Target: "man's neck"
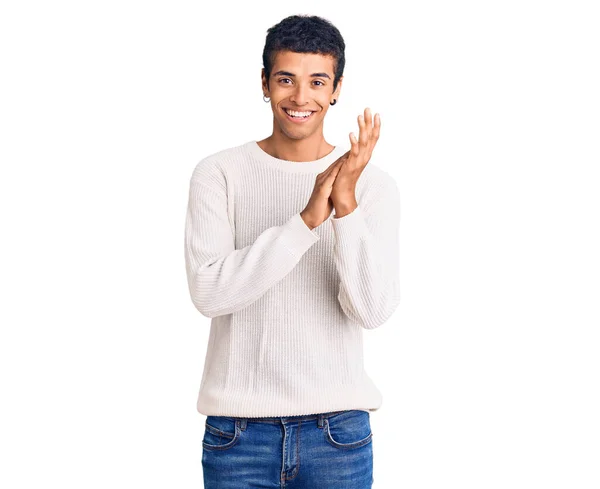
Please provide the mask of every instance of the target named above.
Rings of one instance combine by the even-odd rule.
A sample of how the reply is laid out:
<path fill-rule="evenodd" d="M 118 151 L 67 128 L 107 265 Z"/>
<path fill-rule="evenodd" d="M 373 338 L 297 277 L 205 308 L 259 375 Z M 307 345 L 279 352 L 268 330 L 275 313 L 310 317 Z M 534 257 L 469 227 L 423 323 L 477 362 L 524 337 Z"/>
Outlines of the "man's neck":
<path fill-rule="evenodd" d="M 313 161 L 327 156 L 335 147 L 326 142 L 324 138 L 296 140 L 277 138 L 273 135 L 269 137 L 257 142 L 260 148 L 267 153 L 276 158 L 289 161 L 300 162 Z"/>

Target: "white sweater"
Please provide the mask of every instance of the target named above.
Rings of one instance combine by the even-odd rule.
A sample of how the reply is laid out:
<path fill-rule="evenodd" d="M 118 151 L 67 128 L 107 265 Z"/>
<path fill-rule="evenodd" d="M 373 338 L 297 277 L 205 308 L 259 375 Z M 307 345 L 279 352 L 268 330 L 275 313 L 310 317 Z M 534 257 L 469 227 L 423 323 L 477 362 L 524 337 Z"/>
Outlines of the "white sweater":
<path fill-rule="evenodd" d="M 350 409 L 376 411 L 382 404 L 381 393 L 364 370 L 362 331 L 376 328 L 387 321 L 399 304 L 399 239 L 400 202 L 398 188 L 393 178 L 371 160 L 361 174 L 356 187 L 357 209 L 340 218 L 335 218 L 335 209 L 325 222 L 311 230 L 299 216 L 312 194 L 316 176 L 348 150 L 338 146 L 322 159 L 306 162 L 295 162 L 274 158 L 252 141 L 206 156 L 196 165 L 190 180 L 189 199 L 185 225 L 185 263 L 192 302 L 201 314 L 212 319 L 197 407 L 200 414 L 241 417 L 293 416 Z"/>

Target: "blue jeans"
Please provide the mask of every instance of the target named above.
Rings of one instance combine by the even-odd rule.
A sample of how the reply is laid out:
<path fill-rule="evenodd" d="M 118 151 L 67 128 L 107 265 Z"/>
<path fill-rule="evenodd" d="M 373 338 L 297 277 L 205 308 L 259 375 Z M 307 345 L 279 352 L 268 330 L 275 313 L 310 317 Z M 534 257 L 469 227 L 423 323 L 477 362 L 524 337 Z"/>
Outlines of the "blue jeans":
<path fill-rule="evenodd" d="M 360 410 L 347 410 L 301 416 L 250 418 L 207 415 L 202 445 L 202 464 L 205 489 L 248 489 L 252 488 L 287 489 L 371 489 L 373 480 L 373 459 L 372 436 L 369 412 Z"/>

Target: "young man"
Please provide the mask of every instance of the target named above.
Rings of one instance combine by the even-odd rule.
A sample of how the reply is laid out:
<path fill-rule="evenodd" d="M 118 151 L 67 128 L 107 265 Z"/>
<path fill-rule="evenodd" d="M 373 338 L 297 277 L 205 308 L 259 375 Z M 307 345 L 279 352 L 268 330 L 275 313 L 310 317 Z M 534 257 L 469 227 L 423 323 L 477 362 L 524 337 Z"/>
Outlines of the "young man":
<path fill-rule="evenodd" d="M 319 17 L 292 15 L 269 29 L 263 54 L 262 86 L 264 98 L 273 111 L 273 133 L 263 141 L 250 141 L 208 156 L 197 164 L 191 178 L 185 234 L 186 271 L 192 302 L 201 313 L 212 320 L 197 408 L 206 417 L 202 459 L 205 488 L 285 487 L 290 488 L 370 488 L 373 480 L 373 456 L 370 414 L 382 405 L 382 395 L 363 368 L 363 332 L 380 326 L 395 312 L 400 300 L 399 285 L 398 234 L 400 205 L 397 185 L 388 173 L 369 162 L 380 132 L 381 120 L 367 108 L 358 118 L 359 136 L 350 135 L 349 152 L 324 140 L 323 127 L 326 113 L 339 100 L 345 62 L 343 37 L 330 22 Z"/>

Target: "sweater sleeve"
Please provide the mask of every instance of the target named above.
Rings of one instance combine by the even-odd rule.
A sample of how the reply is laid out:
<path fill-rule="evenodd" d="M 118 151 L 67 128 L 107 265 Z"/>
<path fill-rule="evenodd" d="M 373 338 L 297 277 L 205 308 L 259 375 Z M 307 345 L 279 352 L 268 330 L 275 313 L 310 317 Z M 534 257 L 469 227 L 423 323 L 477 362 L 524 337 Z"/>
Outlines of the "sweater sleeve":
<path fill-rule="evenodd" d="M 369 197 L 371 201 L 368 207 L 359 204 L 352 212 L 339 218 L 332 216 L 331 220 L 335 235 L 334 258 L 340 279 L 338 298 L 341 308 L 348 317 L 365 329 L 373 329 L 381 325 L 394 313 L 400 301 L 399 264 L 399 239 L 400 201 L 398 189 L 394 180 L 390 177 L 381 188 L 373 189 Z"/>
<path fill-rule="evenodd" d="M 226 182 L 213 178 L 206 181 L 198 177 L 195 171 L 190 182 L 189 195 L 185 226 L 185 258 L 187 279 L 192 302 L 201 314 L 209 318 L 229 314 L 244 308 L 256 301 L 295 267 L 308 249 L 319 240 L 320 236 L 306 225 L 299 212 L 293 215 L 283 224 L 265 229 L 252 244 L 240 249 L 235 249 L 234 235 L 228 216 Z"/>

